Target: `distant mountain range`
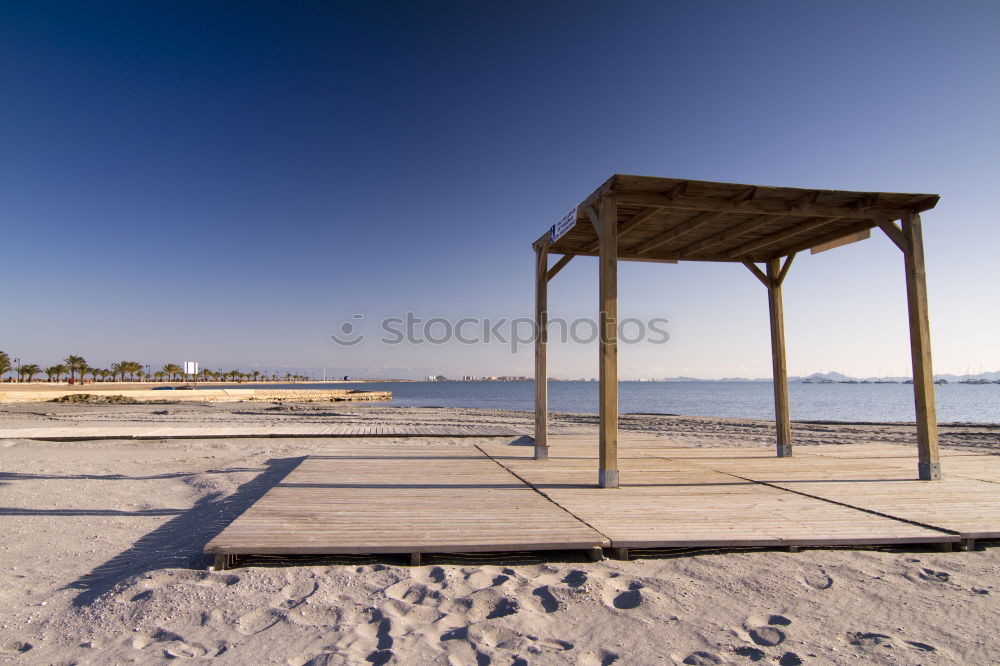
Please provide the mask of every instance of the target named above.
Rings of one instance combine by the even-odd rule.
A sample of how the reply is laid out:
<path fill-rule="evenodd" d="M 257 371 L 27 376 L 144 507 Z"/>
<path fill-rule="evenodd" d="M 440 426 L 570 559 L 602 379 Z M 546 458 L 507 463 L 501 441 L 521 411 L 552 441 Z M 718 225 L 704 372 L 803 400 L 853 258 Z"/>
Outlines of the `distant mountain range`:
<path fill-rule="evenodd" d="M 866 381 L 872 383 L 880 381 L 892 381 L 900 383 L 909 380 L 910 376 L 886 377 L 850 377 L 838 372 L 829 372 L 827 373 L 814 373 L 805 377 L 795 376 L 789 377 L 789 382 L 801 382 L 807 380 L 811 382 L 819 382 L 824 380 L 836 382 L 847 381 Z M 658 381 L 675 382 L 706 381 L 733 382 L 771 382 L 771 377 L 759 378 L 730 377 L 718 379 L 702 379 L 691 377 L 681 376 L 679 377 L 664 378 Z M 1000 380 L 1000 370 L 973 375 L 935 374 L 935 380 L 944 380 L 950 383 L 954 383 L 969 378 L 975 379 L 980 378 L 992 381 Z"/>

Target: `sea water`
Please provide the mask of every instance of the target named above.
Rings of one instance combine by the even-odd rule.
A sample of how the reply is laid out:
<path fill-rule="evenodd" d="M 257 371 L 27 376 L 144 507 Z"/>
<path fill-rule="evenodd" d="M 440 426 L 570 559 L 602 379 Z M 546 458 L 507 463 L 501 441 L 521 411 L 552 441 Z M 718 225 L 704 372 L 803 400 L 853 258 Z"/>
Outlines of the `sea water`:
<path fill-rule="evenodd" d="M 732 382 L 710 381 L 671 382 L 624 382 L 619 383 L 619 408 L 621 413 L 673 414 L 764 419 L 774 419 L 772 383 L 768 382 Z M 792 420 L 820 420 L 862 422 L 914 422 L 913 386 L 906 384 L 828 384 L 791 382 L 789 386 Z M 407 407 L 436 406 L 531 411 L 534 405 L 534 386 L 532 381 L 491 382 L 469 381 L 401 382 L 278 384 L 249 384 L 247 388 L 297 388 L 302 389 L 335 388 L 393 392 L 391 405 Z M 1000 384 L 972 385 L 954 383 L 936 386 L 938 422 L 983 422 L 1000 423 Z M 550 381 L 549 386 L 550 411 L 582 413 L 598 413 L 598 383 L 582 381 Z M 199 388 L 214 388 L 210 383 Z"/>

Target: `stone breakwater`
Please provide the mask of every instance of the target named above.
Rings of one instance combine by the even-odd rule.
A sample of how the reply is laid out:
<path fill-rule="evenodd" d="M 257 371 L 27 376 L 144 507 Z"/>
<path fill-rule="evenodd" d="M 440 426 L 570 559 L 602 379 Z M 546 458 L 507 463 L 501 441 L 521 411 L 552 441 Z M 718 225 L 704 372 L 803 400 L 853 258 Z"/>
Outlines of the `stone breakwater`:
<path fill-rule="evenodd" d="M 179 401 L 194 402 L 286 401 L 299 402 L 389 401 L 392 397 L 392 393 L 387 391 L 366 391 L 335 389 L 304 389 L 300 390 L 264 389 L 233 389 L 227 388 L 196 390 L 160 390 L 123 388 L 112 391 L 100 391 L 101 394 L 113 393 L 142 402 L 175 402 Z M 7 391 L 0 389 L 0 403 L 44 402 L 62 398 L 66 396 L 91 394 L 95 392 L 86 388 L 72 389 L 52 387 L 48 389 Z"/>

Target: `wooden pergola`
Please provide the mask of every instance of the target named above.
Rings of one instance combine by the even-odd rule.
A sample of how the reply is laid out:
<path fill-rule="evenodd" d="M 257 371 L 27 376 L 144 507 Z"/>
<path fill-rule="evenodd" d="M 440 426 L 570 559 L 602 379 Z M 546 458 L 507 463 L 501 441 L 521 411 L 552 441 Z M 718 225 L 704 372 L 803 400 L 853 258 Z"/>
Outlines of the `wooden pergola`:
<path fill-rule="evenodd" d="M 772 187 L 615 174 L 533 244 L 536 261 L 535 459 L 548 458 L 547 425 L 547 284 L 575 255 L 599 257 L 599 409 L 600 423 L 599 486 L 618 487 L 617 261 L 672 262 L 685 261 L 738 262 L 743 264 L 768 288 L 778 457 L 792 456 L 792 447 L 781 289 L 796 253 L 808 250 L 819 252 L 870 237 L 871 229 L 880 228 L 902 252 L 904 258 L 916 416 L 919 480 L 939 480 L 940 468 L 920 213 L 936 206 L 938 195 L 864 192 Z M 549 254 L 563 255 L 549 267 Z"/>

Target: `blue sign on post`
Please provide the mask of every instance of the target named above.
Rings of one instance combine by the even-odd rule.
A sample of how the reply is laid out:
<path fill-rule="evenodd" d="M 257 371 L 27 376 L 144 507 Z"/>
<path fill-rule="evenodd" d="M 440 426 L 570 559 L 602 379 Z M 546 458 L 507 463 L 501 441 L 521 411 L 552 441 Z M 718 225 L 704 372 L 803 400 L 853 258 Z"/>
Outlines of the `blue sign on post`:
<path fill-rule="evenodd" d="M 550 242 L 553 243 L 575 226 L 577 219 L 577 208 L 575 207 L 564 216 L 554 225 L 550 228 Z"/>

